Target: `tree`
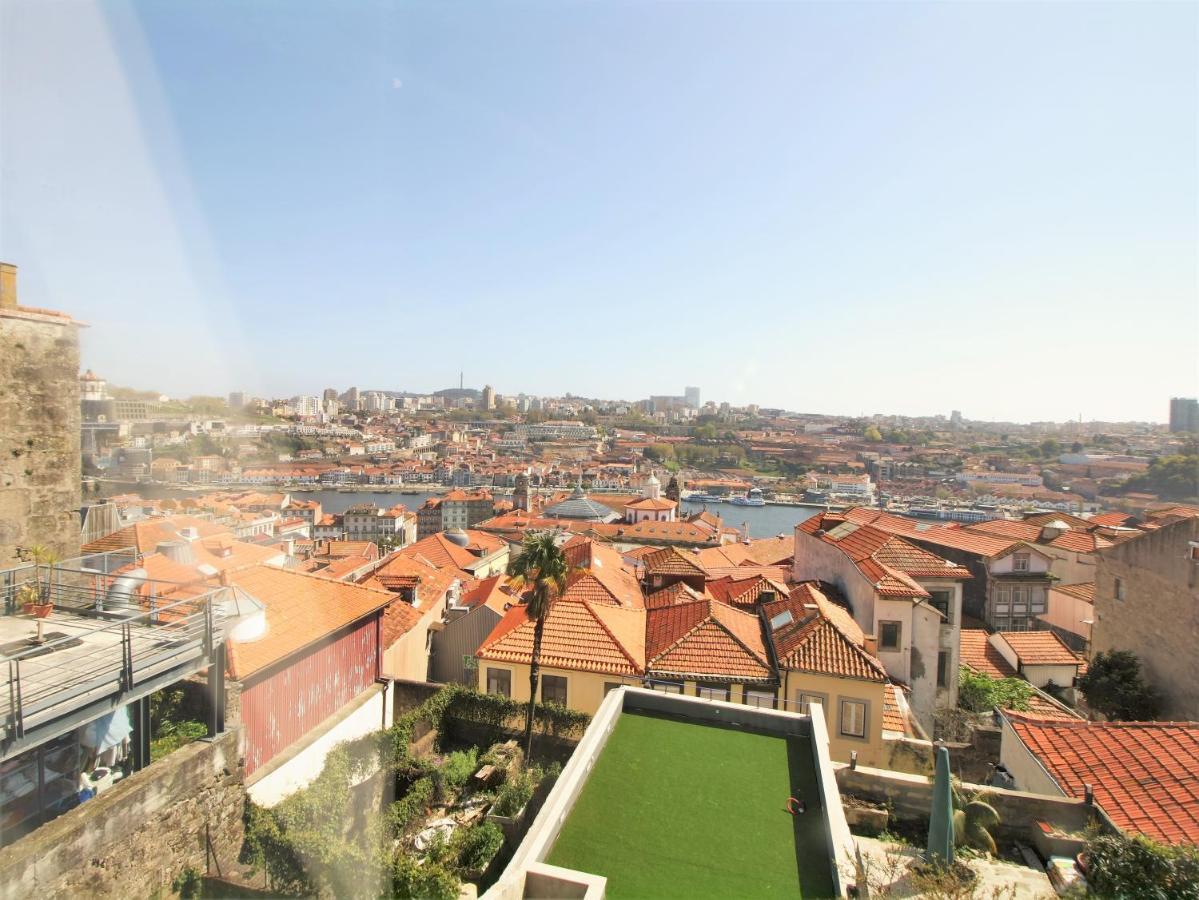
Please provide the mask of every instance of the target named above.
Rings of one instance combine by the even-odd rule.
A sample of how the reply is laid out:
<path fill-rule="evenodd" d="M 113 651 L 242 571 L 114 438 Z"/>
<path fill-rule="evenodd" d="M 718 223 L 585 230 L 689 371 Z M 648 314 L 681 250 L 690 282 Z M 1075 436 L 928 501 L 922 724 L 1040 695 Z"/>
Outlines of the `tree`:
<path fill-rule="evenodd" d="M 539 659 L 545 623 L 553 603 L 565 590 L 569 567 L 563 550 L 556 544 L 554 532 L 526 533 L 519 555 L 509 564 L 508 573 L 516 590 L 525 592 L 526 615 L 535 622 L 530 671 L 530 692 L 526 714 L 525 733 L 525 746 L 526 760 L 531 756 L 534 715 L 539 679 Z"/>
<path fill-rule="evenodd" d="M 870 442 L 880 442 L 882 439 L 882 435 L 878 428 L 872 425 L 866 428 L 863 433 L 864 439 Z"/>
<path fill-rule="evenodd" d="M 1160 709 L 1161 699 L 1158 691 L 1145 681 L 1139 660 L 1133 653 L 1124 650 L 1100 651 L 1090 662 L 1087 673 L 1079 679 L 1079 685 L 1089 706 L 1112 720 L 1142 721 L 1155 719 Z"/>
<path fill-rule="evenodd" d="M 1041 442 L 1039 447 L 1042 458 L 1050 458 L 1055 457 L 1060 454 L 1060 446 L 1059 442 L 1051 438 L 1047 438 Z"/>

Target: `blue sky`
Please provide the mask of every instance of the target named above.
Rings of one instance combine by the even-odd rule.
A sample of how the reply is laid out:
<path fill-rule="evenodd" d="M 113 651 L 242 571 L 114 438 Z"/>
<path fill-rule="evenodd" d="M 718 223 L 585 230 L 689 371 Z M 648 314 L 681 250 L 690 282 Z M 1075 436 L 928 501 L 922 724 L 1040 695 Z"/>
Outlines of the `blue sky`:
<path fill-rule="evenodd" d="M 179 393 L 309 394 L 328 386 L 428 391 L 465 381 L 507 393 L 564 393 L 633 399 L 700 384 L 705 398 L 830 413 L 964 414 L 991 419 L 1165 419 L 1168 396 L 1199 392 L 1198 7 L 1185 3 L 586 3 L 46 2 L 7 0 L 0 12 L 0 258 L 19 264 L 23 303 L 65 309 L 85 321 L 84 362 L 112 381 Z"/>

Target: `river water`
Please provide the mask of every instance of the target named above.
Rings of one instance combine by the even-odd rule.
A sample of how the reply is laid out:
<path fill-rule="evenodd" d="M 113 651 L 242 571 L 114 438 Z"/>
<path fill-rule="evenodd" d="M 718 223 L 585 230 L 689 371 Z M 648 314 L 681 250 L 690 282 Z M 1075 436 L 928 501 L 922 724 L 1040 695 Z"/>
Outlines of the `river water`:
<path fill-rule="evenodd" d="M 819 508 L 809 507 L 769 505 L 763 507 L 744 507 L 722 502 L 707 505 L 708 511 L 722 517 L 727 525 L 740 528 L 744 522 L 751 537 L 762 538 L 791 533 L 795 526 L 817 512 Z M 440 495 L 432 492 L 402 493 L 398 491 L 372 492 L 361 491 L 341 492 L 335 490 L 293 491 L 292 496 L 298 499 L 318 500 L 326 513 L 342 513 L 350 506 L 359 503 L 371 503 L 387 508 L 399 503 L 411 510 L 419 508 L 428 497 Z M 179 490 L 163 486 L 141 485 L 136 491 L 144 497 L 153 498 L 197 496 L 195 492 Z M 700 511 L 704 506 L 684 500 L 682 512 L 687 515 Z M 276 490 L 268 485 L 252 489 L 268 492 Z M 221 490 L 219 486 L 213 486 L 214 491 Z"/>

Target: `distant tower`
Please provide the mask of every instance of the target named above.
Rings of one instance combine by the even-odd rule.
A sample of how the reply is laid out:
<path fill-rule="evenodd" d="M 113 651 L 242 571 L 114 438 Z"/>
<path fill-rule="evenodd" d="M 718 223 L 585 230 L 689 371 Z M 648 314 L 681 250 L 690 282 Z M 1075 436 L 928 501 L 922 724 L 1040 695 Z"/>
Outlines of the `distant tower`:
<path fill-rule="evenodd" d="M 642 492 L 643 497 L 649 499 L 660 499 L 661 489 L 661 483 L 651 471 L 650 475 L 644 484 Z"/>
<path fill-rule="evenodd" d="M 516 476 L 513 498 L 514 508 L 530 511 L 529 498 L 529 481 L 528 477 L 525 473 L 521 473 Z"/>
<path fill-rule="evenodd" d="M 464 372 L 460 370 L 460 390 L 464 389 Z"/>
<path fill-rule="evenodd" d="M 106 389 L 106 382 L 89 369 L 86 373 L 79 378 L 80 388 L 80 400 L 85 401 L 99 401 L 107 398 Z"/>
<path fill-rule="evenodd" d="M 495 392 L 491 385 L 485 385 L 482 390 L 481 401 L 482 409 L 487 410 L 493 410 L 496 406 Z"/>
<path fill-rule="evenodd" d="M 680 486 L 677 476 L 672 475 L 666 487 L 665 492 L 666 498 L 677 503 L 680 502 Z"/>

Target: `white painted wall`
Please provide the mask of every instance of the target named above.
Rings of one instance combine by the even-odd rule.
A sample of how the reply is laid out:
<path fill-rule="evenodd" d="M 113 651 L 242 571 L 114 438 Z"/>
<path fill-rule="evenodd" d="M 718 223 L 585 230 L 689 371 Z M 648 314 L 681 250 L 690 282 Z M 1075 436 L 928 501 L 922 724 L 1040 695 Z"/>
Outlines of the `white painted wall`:
<path fill-rule="evenodd" d="M 1001 735 L 1000 763 L 1014 777 L 1016 790 L 1055 796 L 1067 796 L 1037 759 L 1015 733 L 1005 717 L 1002 721 Z"/>
<path fill-rule="evenodd" d="M 1077 674 L 1077 666 L 1038 665 L 1034 666 L 1025 665 L 1021 671 L 1025 678 L 1035 686 L 1043 688 L 1051 682 L 1060 687 L 1071 687 Z"/>
<path fill-rule="evenodd" d="M 283 751 L 284 762 L 276 766 L 269 765 L 255 773 L 247 784 L 247 793 L 254 802 L 262 806 L 272 807 L 296 791 L 311 783 L 322 771 L 327 754 L 338 744 L 377 731 L 392 724 L 391 694 L 380 686 L 372 691 L 366 702 L 360 702 L 360 698 L 352 701 L 327 720 L 307 739 L 311 742 L 292 757 L 290 747 Z"/>

